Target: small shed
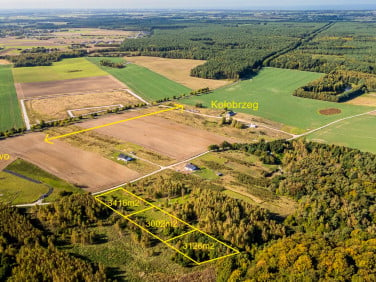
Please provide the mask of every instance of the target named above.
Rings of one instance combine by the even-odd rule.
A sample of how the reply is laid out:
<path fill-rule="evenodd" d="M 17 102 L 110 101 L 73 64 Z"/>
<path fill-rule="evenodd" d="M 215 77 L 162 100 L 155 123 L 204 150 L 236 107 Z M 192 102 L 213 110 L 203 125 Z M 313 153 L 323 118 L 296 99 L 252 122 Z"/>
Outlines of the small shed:
<path fill-rule="evenodd" d="M 235 116 L 237 114 L 233 111 L 231 110 L 227 112 L 227 115 L 231 117 L 231 116 Z"/>
<path fill-rule="evenodd" d="M 191 163 L 187 163 L 189 164 L 186 164 L 184 169 L 188 171 L 195 171 L 200 170 L 198 169 L 200 168 L 195 165 Z"/>
<path fill-rule="evenodd" d="M 127 162 L 132 161 L 135 159 L 131 157 L 124 154 L 119 154 L 117 158 L 117 160 Z"/>

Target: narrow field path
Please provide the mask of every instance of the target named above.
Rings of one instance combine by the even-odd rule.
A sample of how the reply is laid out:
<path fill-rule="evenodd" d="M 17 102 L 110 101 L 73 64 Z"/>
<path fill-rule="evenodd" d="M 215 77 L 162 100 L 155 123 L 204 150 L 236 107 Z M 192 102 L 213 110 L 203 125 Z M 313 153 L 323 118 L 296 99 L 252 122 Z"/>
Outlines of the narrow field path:
<path fill-rule="evenodd" d="M 357 117 L 366 115 L 374 113 L 376 113 L 376 110 L 374 110 L 364 113 L 351 116 L 339 119 L 335 121 L 329 123 L 325 125 L 312 130 L 311 130 L 299 135 L 295 135 L 295 136 L 287 140 L 292 140 L 308 135 L 312 133 L 320 130 L 325 128 L 342 121 L 344 120 L 351 119 Z"/>

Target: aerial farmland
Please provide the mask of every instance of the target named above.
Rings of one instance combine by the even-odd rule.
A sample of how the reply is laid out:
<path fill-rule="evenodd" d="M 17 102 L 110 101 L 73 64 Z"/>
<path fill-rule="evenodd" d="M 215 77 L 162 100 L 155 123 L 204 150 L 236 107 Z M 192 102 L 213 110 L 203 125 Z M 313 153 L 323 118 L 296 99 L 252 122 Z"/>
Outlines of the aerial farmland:
<path fill-rule="evenodd" d="M 0 281 L 307 281 L 375 281 L 375 259 L 376 130 L 376 54 L 374 33 L 376 18 L 374 10 L 299 10 L 274 10 L 218 9 L 223 1 L 212 10 L 137 9 L 73 10 L 0 10 Z"/>

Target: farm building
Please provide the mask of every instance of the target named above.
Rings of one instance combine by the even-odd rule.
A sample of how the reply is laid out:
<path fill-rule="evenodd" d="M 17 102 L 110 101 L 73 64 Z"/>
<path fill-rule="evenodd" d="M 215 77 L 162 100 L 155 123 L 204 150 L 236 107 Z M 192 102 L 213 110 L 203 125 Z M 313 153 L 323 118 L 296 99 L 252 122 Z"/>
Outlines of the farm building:
<path fill-rule="evenodd" d="M 230 111 L 227 112 L 227 116 L 232 117 L 230 116 L 235 116 L 236 114 L 236 112 L 234 112 L 230 110 Z"/>
<path fill-rule="evenodd" d="M 184 169 L 188 171 L 195 171 L 200 170 L 198 169 L 200 168 L 195 165 L 191 163 L 187 163 L 189 164 L 186 164 Z"/>
<path fill-rule="evenodd" d="M 127 162 L 132 161 L 135 159 L 131 157 L 124 154 L 119 154 L 117 160 Z"/>

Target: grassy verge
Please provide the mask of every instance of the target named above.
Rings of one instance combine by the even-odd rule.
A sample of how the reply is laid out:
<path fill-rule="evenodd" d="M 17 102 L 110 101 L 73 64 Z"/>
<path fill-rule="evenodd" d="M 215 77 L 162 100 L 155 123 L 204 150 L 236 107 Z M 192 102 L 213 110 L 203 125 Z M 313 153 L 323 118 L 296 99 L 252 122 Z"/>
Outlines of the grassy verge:
<path fill-rule="evenodd" d="M 68 252 L 82 256 L 96 262 L 99 262 L 109 268 L 118 281 L 157 281 L 170 281 L 176 275 L 183 275 L 187 273 L 196 272 L 208 267 L 206 266 L 201 266 L 190 269 L 181 266 L 171 261 L 171 257 L 175 252 L 161 243 L 151 247 L 144 247 L 133 239 L 131 235 L 126 232 L 126 229 L 117 229 L 112 225 L 107 227 L 100 227 L 96 228 L 95 232 L 103 235 L 108 240 L 105 243 L 93 245 L 82 245 L 80 244 L 72 245 Z M 144 272 L 147 268 L 147 274 Z"/>
<path fill-rule="evenodd" d="M 43 184 L 38 184 L 21 178 L 5 172 L 0 171 L 1 186 L 0 187 L 0 202 L 5 202 L 13 205 L 31 203 L 39 199 L 39 197 L 48 192 L 48 187 Z"/>
<path fill-rule="evenodd" d="M 63 180 L 43 170 L 36 166 L 21 159 L 18 159 L 8 166 L 7 169 L 11 171 L 15 172 L 41 182 L 49 186 L 54 188 L 53 192 L 50 196 L 45 199 L 45 201 L 54 201 L 60 198 L 60 193 L 65 191 L 75 193 L 82 193 L 82 190 Z M 45 185 L 42 186 L 46 187 Z"/>
<path fill-rule="evenodd" d="M 16 91 L 14 85 L 12 73 L 12 67 L 9 65 L 0 65 L 0 131 L 4 131 L 13 128 L 20 128 L 24 126 L 23 119 L 21 113 Z"/>

